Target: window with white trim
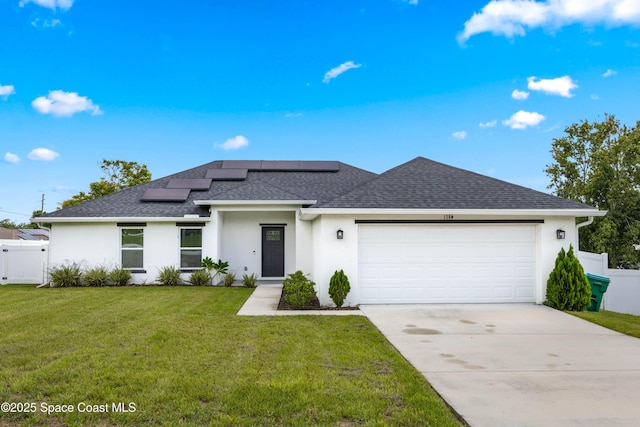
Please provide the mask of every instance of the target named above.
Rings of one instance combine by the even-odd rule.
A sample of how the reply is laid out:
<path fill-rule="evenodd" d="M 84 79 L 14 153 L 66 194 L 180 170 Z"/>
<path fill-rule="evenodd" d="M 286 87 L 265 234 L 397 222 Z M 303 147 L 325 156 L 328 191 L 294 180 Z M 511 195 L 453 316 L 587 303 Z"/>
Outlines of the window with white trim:
<path fill-rule="evenodd" d="M 140 228 L 121 228 L 121 264 L 122 268 L 131 270 L 143 268 L 144 236 L 144 229 Z"/>
<path fill-rule="evenodd" d="M 197 269 L 201 268 L 202 256 L 202 228 L 184 228 L 180 230 L 180 269 Z"/>

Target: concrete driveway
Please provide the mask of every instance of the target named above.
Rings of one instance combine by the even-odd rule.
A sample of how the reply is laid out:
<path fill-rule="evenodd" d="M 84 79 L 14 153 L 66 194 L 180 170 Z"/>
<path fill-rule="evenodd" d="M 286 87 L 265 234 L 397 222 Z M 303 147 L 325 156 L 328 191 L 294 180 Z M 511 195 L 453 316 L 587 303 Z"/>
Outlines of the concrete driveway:
<path fill-rule="evenodd" d="M 465 305 L 367 305 L 359 307 L 364 313 L 413 366 L 418 369 L 441 396 L 472 426 L 640 426 L 640 340 L 617 333 L 547 307 L 528 304 Z"/>

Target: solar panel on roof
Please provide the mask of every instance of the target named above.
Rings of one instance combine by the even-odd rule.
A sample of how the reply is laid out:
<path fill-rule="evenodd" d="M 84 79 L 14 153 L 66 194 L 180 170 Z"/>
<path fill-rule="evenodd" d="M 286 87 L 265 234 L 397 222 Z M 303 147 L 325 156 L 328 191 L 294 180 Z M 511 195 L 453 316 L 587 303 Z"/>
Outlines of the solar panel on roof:
<path fill-rule="evenodd" d="M 22 233 L 18 233 L 17 236 L 18 237 L 23 240 L 34 241 L 40 240 L 38 238 L 32 235 Z"/>
<path fill-rule="evenodd" d="M 209 169 L 205 177 L 215 181 L 222 180 L 245 180 L 247 176 L 248 170 L 246 169 Z"/>
<path fill-rule="evenodd" d="M 263 161 L 257 160 L 225 160 L 222 165 L 222 169 L 240 169 L 259 170 Z"/>
<path fill-rule="evenodd" d="M 174 189 L 156 188 L 151 189 L 147 189 L 141 198 L 141 201 L 145 201 L 152 202 L 150 201 L 169 202 L 179 202 L 186 201 L 190 193 L 190 189 Z"/>
<path fill-rule="evenodd" d="M 239 169 L 246 169 L 250 171 L 261 171 L 265 172 L 274 171 L 319 172 L 334 172 L 339 170 L 339 163 L 335 161 L 262 161 L 228 160 L 224 160 L 220 170 Z"/>
<path fill-rule="evenodd" d="M 297 161 L 263 161 L 260 170 L 263 171 L 299 171 L 301 162 Z"/>
<path fill-rule="evenodd" d="M 48 236 L 48 232 L 46 230 L 38 229 L 19 229 L 20 232 L 26 234 L 34 236 L 39 236 L 37 235 L 44 236 Z"/>
<path fill-rule="evenodd" d="M 334 172 L 339 170 L 339 163 L 336 161 L 301 161 L 301 169 L 308 171 L 330 171 Z"/>
<path fill-rule="evenodd" d="M 209 190 L 211 183 L 212 179 L 202 178 L 196 179 L 170 179 L 170 180 L 165 188 L 172 189 L 180 189 L 203 190 Z"/>

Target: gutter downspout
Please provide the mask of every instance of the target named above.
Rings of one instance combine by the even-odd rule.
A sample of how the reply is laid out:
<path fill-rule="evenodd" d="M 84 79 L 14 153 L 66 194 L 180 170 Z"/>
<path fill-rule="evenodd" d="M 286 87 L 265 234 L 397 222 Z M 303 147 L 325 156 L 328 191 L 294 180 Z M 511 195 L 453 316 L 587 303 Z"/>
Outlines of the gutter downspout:
<path fill-rule="evenodd" d="M 576 225 L 576 251 L 578 252 L 580 251 L 579 244 L 579 229 L 581 228 L 592 224 L 594 220 L 594 216 L 589 216 L 587 221 L 580 223 Z"/>

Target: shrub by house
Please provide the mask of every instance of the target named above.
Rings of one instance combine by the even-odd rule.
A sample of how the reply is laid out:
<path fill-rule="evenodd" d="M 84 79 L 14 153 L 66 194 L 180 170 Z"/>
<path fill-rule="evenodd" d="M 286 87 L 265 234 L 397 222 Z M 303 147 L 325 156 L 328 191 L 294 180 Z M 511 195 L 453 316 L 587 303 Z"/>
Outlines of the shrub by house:
<path fill-rule="evenodd" d="M 546 301 L 547 305 L 560 310 L 577 311 L 583 311 L 589 306 L 591 297 L 591 287 L 580 263 L 574 253 L 573 246 L 570 246 L 569 252 L 565 252 L 563 247 L 556 258 L 555 266 L 551 273 L 547 282 Z"/>

